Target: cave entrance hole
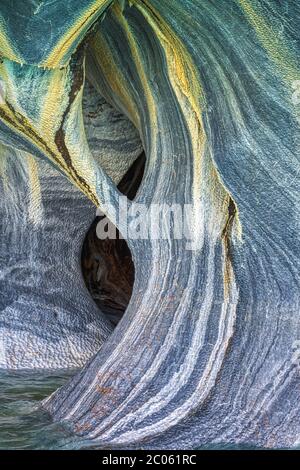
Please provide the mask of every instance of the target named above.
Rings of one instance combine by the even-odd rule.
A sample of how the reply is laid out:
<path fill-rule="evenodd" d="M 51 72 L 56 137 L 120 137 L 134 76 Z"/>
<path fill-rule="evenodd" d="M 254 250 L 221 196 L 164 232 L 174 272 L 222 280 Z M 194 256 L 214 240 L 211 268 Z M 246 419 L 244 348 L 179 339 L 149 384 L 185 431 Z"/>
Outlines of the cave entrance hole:
<path fill-rule="evenodd" d="M 101 311 L 108 316 L 109 320 L 115 325 L 120 321 L 126 309 L 131 297 L 134 281 L 134 265 L 129 247 L 124 239 L 120 238 L 118 229 L 116 240 L 108 239 L 102 240 L 97 237 L 96 230 L 97 225 L 101 218 L 100 216 L 95 219 L 86 236 L 83 245 L 81 257 L 81 262 L 83 277 L 87 288 L 91 296 Z M 131 200 L 135 197 L 143 177 L 145 165 L 145 155 L 144 151 L 135 161 L 121 180 L 118 186 L 119 191 L 125 195 Z"/>

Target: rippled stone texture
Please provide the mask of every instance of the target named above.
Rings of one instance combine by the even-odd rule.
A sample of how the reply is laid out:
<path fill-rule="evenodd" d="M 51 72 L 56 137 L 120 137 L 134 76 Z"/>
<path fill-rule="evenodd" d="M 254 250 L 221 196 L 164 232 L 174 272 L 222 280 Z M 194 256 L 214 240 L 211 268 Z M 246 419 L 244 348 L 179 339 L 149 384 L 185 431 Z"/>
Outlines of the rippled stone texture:
<path fill-rule="evenodd" d="M 94 205 L 73 185 L 46 161 L 37 160 L 29 153 L 1 145 L 1 198 L 0 202 L 1 232 L 0 368 L 62 368 L 83 366 L 97 351 L 112 331 L 112 325 L 97 307 L 87 292 L 82 277 L 80 261 L 82 244 L 89 227 L 95 219 L 96 211 Z M 95 159 L 100 162 L 117 184 L 141 151 L 140 138 L 130 122 L 117 112 L 87 83 L 84 92 L 83 105 L 85 128 L 89 136 L 90 148 Z M 129 139 L 124 143 L 124 132 Z"/>
<path fill-rule="evenodd" d="M 135 266 L 135 283 L 130 303 L 121 321 L 96 355 L 77 376 L 43 403 L 56 420 L 67 422 L 72 430 L 93 444 L 108 447 L 190 448 L 210 442 L 249 443 L 271 447 L 290 446 L 299 443 L 299 348 L 300 332 L 299 309 L 299 104 L 297 90 L 300 75 L 297 57 L 299 53 L 300 8 L 295 1 L 276 2 L 269 0 L 176 0 L 88 1 L 84 5 L 75 0 L 64 2 L 28 2 L 30 9 L 10 8 L 11 2 L 2 2 L 0 79 L 5 83 L 5 100 L 0 105 L 0 136 L 3 144 L 50 160 L 98 207 L 108 203 L 117 209 L 119 192 L 103 161 L 98 161 L 86 137 L 82 116 L 82 92 L 86 74 L 99 94 L 132 121 L 139 133 L 147 160 L 143 180 L 134 202 L 193 204 L 193 232 L 198 244 L 196 250 L 187 250 L 183 240 L 128 240 Z M 25 15 L 30 17 L 31 35 L 21 37 L 12 24 L 21 24 Z M 54 24 L 63 11 L 64 23 Z M 45 24 L 50 24 L 55 33 L 51 35 Z"/>

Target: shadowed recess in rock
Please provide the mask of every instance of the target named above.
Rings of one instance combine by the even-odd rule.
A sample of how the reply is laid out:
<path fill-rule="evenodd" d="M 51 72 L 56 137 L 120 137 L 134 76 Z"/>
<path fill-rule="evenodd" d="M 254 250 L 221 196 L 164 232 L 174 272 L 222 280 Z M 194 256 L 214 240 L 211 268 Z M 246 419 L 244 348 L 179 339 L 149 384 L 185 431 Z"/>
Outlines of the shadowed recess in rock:
<path fill-rule="evenodd" d="M 105 313 L 115 326 L 118 323 L 126 309 L 131 296 L 134 280 L 134 265 L 132 259 L 130 250 L 125 240 L 120 235 L 119 231 L 116 228 L 116 239 L 99 239 L 97 235 L 97 226 L 100 221 L 107 218 L 98 216 L 94 221 L 84 241 L 81 260 L 84 279 L 87 287 L 92 297 L 103 313 Z M 145 163 L 145 157 L 143 153 L 133 164 L 118 185 L 119 190 L 131 200 L 134 198 L 142 179 Z"/>

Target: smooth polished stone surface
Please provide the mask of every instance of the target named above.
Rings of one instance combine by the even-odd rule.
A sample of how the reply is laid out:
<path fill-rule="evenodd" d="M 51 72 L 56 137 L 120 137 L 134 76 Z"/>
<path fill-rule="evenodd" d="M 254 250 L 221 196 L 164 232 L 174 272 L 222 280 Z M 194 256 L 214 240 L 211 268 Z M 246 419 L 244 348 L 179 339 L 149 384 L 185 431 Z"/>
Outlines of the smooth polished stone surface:
<path fill-rule="evenodd" d="M 192 204 L 191 225 L 196 249 L 186 249 L 186 241 L 171 237 L 166 240 L 128 240 L 135 267 L 135 282 L 130 303 L 123 317 L 99 351 L 71 381 L 42 403 L 55 420 L 67 424 L 70 430 L 93 445 L 108 448 L 191 448 L 209 443 L 249 444 L 273 448 L 297 446 L 300 437 L 299 369 L 300 365 L 299 268 L 299 153 L 300 143 L 299 54 L 300 6 L 296 1 L 275 2 L 270 0 L 133 0 L 115 2 L 102 14 L 109 2 L 88 2 L 86 9 L 75 2 L 64 23 L 65 35 L 58 26 L 53 42 L 49 42 L 47 52 L 37 53 L 37 37 L 24 41 L 25 54 L 19 50 L 20 35 L 14 33 L 7 20 L 12 11 L 0 6 L 3 61 L 0 65 L 0 81 L 6 85 L 0 107 L 0 139 L 5 145 L 47 160 L 69 178 L 96 207 L 104 207 L 110 219 L 118 208 L 120 193 L 110 175 L 124 173 L 127 163 L 98 157 L 88 139 L 82 115 L 83 90 L 86 76 L 105 100 L 130 119 L 139 134 L 147 159 L 144 176 L 134 201 L 140 203 Z M 99 18 L 87 40 L 77 47 L 87 31 L 84 20 L 91 5 L 97 6 L 93 18 Z M 29 16 L 41 26 L 42 17 L 28 9 Z M 57 11 L 43 2 L 54 23 Z M 129 142 L 137 138 L 131 133 L 125 153 L 128 157 Z M 38 217 L 38 211 L 34 209 L 31 216 Z"/>

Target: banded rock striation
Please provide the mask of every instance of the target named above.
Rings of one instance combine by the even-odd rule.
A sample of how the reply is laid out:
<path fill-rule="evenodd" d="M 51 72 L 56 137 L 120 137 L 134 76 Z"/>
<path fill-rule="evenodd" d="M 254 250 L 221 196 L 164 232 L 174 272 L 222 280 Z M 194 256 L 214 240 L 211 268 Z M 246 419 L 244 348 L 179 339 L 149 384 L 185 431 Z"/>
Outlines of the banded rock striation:
<path fill-rule="evenodd" d="M 119 191 L 112 177 L 115 171 L 125 174 L 130 165 L 121 164 L 124 138 L 121 142 L 118 163 L 104 156 L 97 158 L 90 142 L 89 130 L 84 128 L 82 106 L 85 74 L 99 94 L 118 111 L 126 115 L 138 131 L 146 157 L 144 176 L 133 202 L 140 203 L 193 204 L 191 219 L 196 250 L 186 249 L 186 241 L 171 236 L 168 240 L 128 239 L 135 267 L 135 283 L 128 308 L 113 332 L 86 366 L 66 385 L 42 403 L 55 419 L 65 423 L 88 444 L 106 447 L 189 448 L 210 443 L 249 443 L 266 447 L 295 446 L 299 441 L 300 425 L 298 344 L 300 337 L 299 302 L 299 106 L 297 98 L 300 10 L 297 3 L 289 0 L 281 3 L 268 0 L 201 0 L 169 1 L 165 0 L 97 1 L 39 2 L 28 0 L 26 10 L 5 0 L 1 5 L 0 78 L 5 85 L 5 99 L 0 105 L 0 137 L 3 145 L 14 149 L 22 160 L 28 153 L 51 162 L 97 206 L 106 208 L 108 218 L 113 216 L 111 208 L 118 209 Z M 20 36 L 14 25 L 21 25 L 26 17 L 31 34 Z M 88 293 L 81 288 L 77 293 L 86 308 Z M 137 140 L 130 164 L 142 149 Z M 98 315 L 99 332 L 107 321 Z M 78 258 L 71 275 L 76 277 L 79 271 Z M 79 222 L 89 225 L 86 213 Z M 17 257 L 18 245 L 11 247 Z M 96 315 L 94 305 L 88 314 Z M 87 325 L 82 317 L 82 330 Z"/>

